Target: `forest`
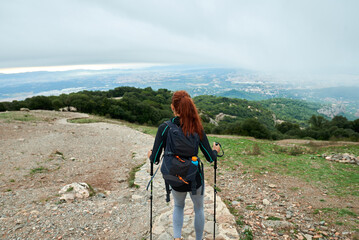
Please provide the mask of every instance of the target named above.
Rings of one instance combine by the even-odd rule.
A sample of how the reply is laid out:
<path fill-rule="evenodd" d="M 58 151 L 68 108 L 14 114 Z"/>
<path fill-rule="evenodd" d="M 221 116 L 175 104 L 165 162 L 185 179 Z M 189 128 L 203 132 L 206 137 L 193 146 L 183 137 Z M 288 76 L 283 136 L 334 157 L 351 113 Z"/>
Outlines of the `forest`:
<path fill-rule="evenodd" d="M 298 100 L 286 99 L 274 99 L 258 101 L 250 101 L 243 99 L 203 95 L 193 98 L 201 116 L 205 133 L 250 136 L 257 138 L 275 140 L 289 138 L 298 138 L 324 140 L 336 140 L 359 141 L 359 119 L 351 121 L 341 115 L 330 119 L 316 113 L 317 105 Z M 172 92 L 166 89 L 153 90 L 152 88 L 119 87 L 106 91 L 84 91 L 56 96 L 36 96 L 20 101 L 15 100 L 11 102 L 0 102 L 0 111 L 17 111 L 21 108 L 51 110 L 57 110 L 61 108 L 71 106 L 76 107 L 77 111 L 116 119 L 120 119 L 134 123 L 153 126 L 157 126 L 172 116 L 170 107 Z"/>

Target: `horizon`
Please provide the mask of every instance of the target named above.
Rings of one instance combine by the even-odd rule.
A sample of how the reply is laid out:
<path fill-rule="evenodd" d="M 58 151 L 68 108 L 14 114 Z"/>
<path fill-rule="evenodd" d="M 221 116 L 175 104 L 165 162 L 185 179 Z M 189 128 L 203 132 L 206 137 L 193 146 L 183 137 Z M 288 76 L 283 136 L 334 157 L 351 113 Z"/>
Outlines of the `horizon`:
<path fill-rule="evenodd" d="M 109 0 L 105 2 L 80 0 L 75 2 L 68 0 L 53 3 L 43 0 L 30 0 L 25 2 L 16 0 L 0 2 L 0 31 L 6 34 L 0 39 L 0 68 L 4 72 L 29 71 L 45 66 L 49 69 L 54 66 L 84 66 L 120 64 L 142 64 L 217 65 L 278 74 L 311 74 L 326 75 L 359 74 L 359 49 L 357 43 L 359 39 L 359 32 L 354 30 L 359 19 L 356 10 L 359 6 L 358 1 L 292 1 L 278 0 L 269 2 L 262 0 L 250 1 L 198 1 L 170 2 L 163 0 L 154 2 L 142 1 L 130 2 Z"/>

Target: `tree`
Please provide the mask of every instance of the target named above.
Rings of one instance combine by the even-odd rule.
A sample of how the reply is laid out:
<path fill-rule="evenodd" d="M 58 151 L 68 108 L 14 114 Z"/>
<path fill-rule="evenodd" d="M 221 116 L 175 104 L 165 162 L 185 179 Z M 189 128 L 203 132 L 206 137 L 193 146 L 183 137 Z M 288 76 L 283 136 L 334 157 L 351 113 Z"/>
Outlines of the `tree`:
<path fill-rule="evenodd" d="M 294 124 L 290 122 L 284 122 L 282 123 L 277 125 L 276 127 L 278 130 L 279 131 L 284 134 L 289 131 L 292 130 L 300 130 L 300 128 L 298 124 Z"/>
<path fill-rule="evenodd" d="M 270 133 L 267 128 L 256 119 L 252 118 L 253 119 L 248 119 L 244 121 L 241 125 L 242 130 L 244 134 L 244 135 L 256 137 L 254 138 L 262 138 L 260 139 L 270 138 Z"/>
<path fill-rule="evenodd" d="M 339 128 L 344 128 L 342 129 L 350 128 L 350 123 L 346 117 L 338 115 L 339 116 L 335 116 L 331 121 L 330 124 L 333 126 L 337 126 Z"/>
<path fill-rule="evenodd" d="M 324 127 L 325 123 L 326 125 L 328 121 L 323 117 L 321 116 L 312 115 L 312 116 L 309 120 L 310 127 L 317 129 L 319 129 L 323 127 Z"/>
<path fill-rule="evenodd" d="M 31 109 L 35 109 L 52 110 L 53 108 L 52 103 L 49 97 L 43 96 L 37 96 L 24 100 L 28 102 L 28 107 Z"/>
<path fill-rule="evenodd" d="M 2 103 L 0 103 L 0 112 L 6 111 L 5 105 Z"/>
<path fill-rule="evenodd" d="M 352 124 L 352 128 L 355 132 L 359 133 L 359 119 L 357 119 L 353 121 Z"/>

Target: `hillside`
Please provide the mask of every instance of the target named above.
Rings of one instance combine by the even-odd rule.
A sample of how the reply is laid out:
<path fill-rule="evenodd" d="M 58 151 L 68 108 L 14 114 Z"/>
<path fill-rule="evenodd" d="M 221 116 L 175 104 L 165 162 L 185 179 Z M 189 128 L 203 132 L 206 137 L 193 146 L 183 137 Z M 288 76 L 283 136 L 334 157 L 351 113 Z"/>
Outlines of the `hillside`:
<path fill-rule="evenodd" d="M 146 151 L 152 147 L 153 137 L 134 130 L 128 126 L 156 134 L 156 128 L 117 121 L 102 117 L 84 114 L 52 111 L 0 112 L 0 150 L 2 154 L 0 177 L 0 213 L 1 229 L 0 238 L 5 239 L 69 239 L 97 239 L 101 238 L 116 239 L 147 239 L 149 222 L 149 192 L 144 189 L 149 179 L 148 165 L 141 166 L 146 160 Z M 225 136 L 209 136 L 210 142 L 217 141 L 221 143 L 226 155 L 219 159 L 217 174 L 217 220 L 218 226 L 217 237 L 225 236 L 221 239 L 238 239 L 237 230 L 241 239 L 302 239 L 319 238 L 326 239 L 335 238 L 339 240 L 358 238 L 357 220 L 359 207 L 358 190 L 359 182 L 358 165 L 328 161 L 320 156 L 330 153 L 349 153 L 359 157 L 357 143 L 331 142 L 300 140 L 269 141 L 245 137 Z M 171 220 L 172 207 L 165 204 L 164 185 L 159 172 L 155 180 L 154 203 L 154 239 L 171 239 Z M 205 163 L 206 194 L 205 199 L 206 218 L 205 233 L 206 239 L 212 239 L 213 213 L 213 168 L 210 163 Z M 59 189 L 72 182 L 85 182 L 91 185 L 95 192 L 91 197 L 67 202 L 60 199 Z M 185 211 L 184 238 L 193 239 L 193 212 L 188 198 Z M 129 188 L 137 184 L 139 188 Z M 71 123 L 65 120 L 72 117 Z"/>
<path fill-rule="evenodd" d="M 321 105 L 304 101 L 287 99 L 272 99 L 260 101 L 250 101 L 242 99 L 222 97 L 218 97 L 211 95 L 203 95 L 193 98 L 202 117 L 204 128 L 207 133 L 222 134 L 242 135 L 265 139 L 306 138 L 325 140 L 342 140 L 359 141 L 359 120 L 349 121 L 346 117 L 334 116 L 330 121 L 316 111 Z M 144 124 L 151 126 L 157 126 L 172 116 L 170 107 L 172 92 L 166 89 L 159 89 L 155 91 L 151 88 L 118 87 L 107 91 L 85 91 L 57 96 L 36 96 L 20 101 L 4 102 L 0 103 L 0 111 L 16 111 L 22 108 L 52 110 L 67 110 L 71 107 L 76 111 L 103 116 L 109 118 L 126 120 L 133 123 Z"/>
<path fill-rule="evenodd" d="M 280 98 L 274 98 L 276 99 L 271 99 L 259 101 L 260 104 L 265 108 L 273 112 L 278 120 L 286 121 L 299 124 L 303 126 L 308 126 L 310 117 L 314 115 L 320 115 L 318 111 L 320 109 L 324 106 L 318 103 L 309 102 L 301 100 L 288 99 Z"/>

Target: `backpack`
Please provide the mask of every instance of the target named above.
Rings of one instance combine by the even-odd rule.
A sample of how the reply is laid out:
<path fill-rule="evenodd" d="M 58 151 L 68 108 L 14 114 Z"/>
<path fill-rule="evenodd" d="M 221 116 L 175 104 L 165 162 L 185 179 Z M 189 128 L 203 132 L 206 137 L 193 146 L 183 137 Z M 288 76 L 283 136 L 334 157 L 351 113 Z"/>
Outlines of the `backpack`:
<path fill-rule="evenodd" d="M 198 153 L 198 148 L 200 140 L 197 133 L 187 136 L 183 133 L 182 129 L 171 121 L 166 121 L 166 123 L 169 128 L 167 136 L 166 147 L 164 152 L 162 165 L 161 168 L 162 175 L 165 181 L 167 195 L 166 202 L 170 201 L 169 194 L 170 196 L 170 187 L 178 187 L 189 184 L 191 187 L 192 194 L 195 195 L 197 190 L 196 188 L 197 184 L 196 177 L 198 171 L 200 173 L 202 185 L 204 185 L 203 181 L 203 165 L 197 155 Z M 204 186 L 202 188 L 202 196 L 203 194 L 203 190 Z"/>

